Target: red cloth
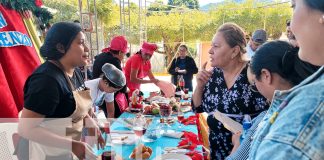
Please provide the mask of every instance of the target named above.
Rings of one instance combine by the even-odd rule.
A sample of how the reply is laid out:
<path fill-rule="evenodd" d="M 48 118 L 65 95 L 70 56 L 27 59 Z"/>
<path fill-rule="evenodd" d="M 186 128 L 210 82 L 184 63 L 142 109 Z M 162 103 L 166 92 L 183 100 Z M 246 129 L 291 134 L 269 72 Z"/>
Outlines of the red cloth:
<path fill-rule="evenodd" d="M 128 51 L 128 43 L 125 37 L 123 36 L 117 36 L 113 38 L 110 43 L 110 47 L 106 48 L 103 49 L 102 52 L 109 52 L 111 50 L 120 51 L 124 53 L 127 53 Z"/>
<path fill-rule="evenodd" d="M 197 123 L 197 119 L 196 115 L 192 115 L 194 116 L 191 116 L 187 118 L 182 120 L 181 123 L 185 125 L 196 125 Z"/>
<path fill-rule="evenodd" d="M 142 45 L 141 51 L 144 53 L 148 54 L 153 55 L 154 51 L 158 49 L 156 48 L 158 48 L 156 44 L 144 42 Z"/>
<path fill-rule="evenodd" d="M 203 160 L 204 158 L 201 152 L 197 151 L 191 151 L 185 154 L 189 156 L 191 156 L 189 157 L 193 160 Z"/>
<path fill-rule="evenodd" d="M 150 61 L 144 61 L 141 56 L 140 54 L 136 54 L 131 57 L 130 57 L 126 63 L 124 70 L 125 74 L 127 87 L 130 89 L 129 96 L 130 97 L 132 96 L 132 92 L 136 90 L 136 89 L 140 89 L 140 85 L 141 84 L 137 83 L 130 82 L 130 78 L 131 70 L 133 69 L 138 70 L 137 77 L 141 79 L 147 76 L 151 69 L 151 65 Z"/>
<path fill-rule="evenodd" d="M 115 98 L 115 100 L 117 103 L 119 107 L 121 113 L 125 112 L 126 110 L 129 106 L 128 107 L 128 102 L 126 97 L 124 93 L 118 93 Z"/>
<path fill-rule="evenodd" d="M 21 46 L 4 47 L 0 47 L 0 62 L 1 66 L 0 73 L 0 94 L 1 92 L 0 105 L 1 109 L 0 116 L 1 118 L 5 117 L 7 118 L 18 117 L 18 112 L 24 107 L 23 98 L 23 87 L 27 78 L 34 70 L 34 69 L 40 65 L 40 61 L 35 49 L 33 46 Z M 2 28 L 0 28 L 0 32 L 13 31 L 19 32 L 26 35 L 30 37 L 25 27 L 21 17 L 16 11 L 7 9 L 0 5 L 0 10 L 7 24 L 7 25 Z"/>
<path fill-rule="evenodd" d="M 198 139 L 197 135 L 191 132 L 188 132 L 184 131 L 184 133 L 182 137 L 183 137 L 182 142 L 181 140 L 178 144 L 178 147 L 185 146 L 187 146 L 183 148 L 185 148 L 190 150 L 194 150 L 197 146 L 198 145 L 202 144 Z"/>

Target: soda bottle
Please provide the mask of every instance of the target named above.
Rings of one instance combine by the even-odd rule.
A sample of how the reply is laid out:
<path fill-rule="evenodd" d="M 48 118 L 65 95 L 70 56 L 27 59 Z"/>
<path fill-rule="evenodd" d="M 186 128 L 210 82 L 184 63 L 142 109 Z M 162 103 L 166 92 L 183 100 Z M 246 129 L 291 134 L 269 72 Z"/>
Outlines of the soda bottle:
<path fill-rule="evenodd" d="M 244 141 L 243 140 L 246 136 L 247 131 L 252 125 L 251 117 L 247 114 L 245 114 L 244 117 L 242 124 L 243 124 L 243 133 L 242 133 L 240 138 L 240 142 Z"/>

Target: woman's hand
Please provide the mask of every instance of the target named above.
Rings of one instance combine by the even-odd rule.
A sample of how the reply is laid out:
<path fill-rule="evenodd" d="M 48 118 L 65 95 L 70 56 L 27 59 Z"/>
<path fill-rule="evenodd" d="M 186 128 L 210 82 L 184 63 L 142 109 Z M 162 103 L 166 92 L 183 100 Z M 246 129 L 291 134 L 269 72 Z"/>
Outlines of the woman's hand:
<path fill-rule="evenodd" d="M 177 66 L 175 69 L 175 72 L 179 72 L 177 71 L 180 70 L 179 66 L 178 68 Z"/>
<path fill-rule="evenodd" d="M 99 128 L 96 128 L 96 130 L 98 137 L 98 143 L 100 146 L 100 147 L 104 149 L 105 145 L 106 145 L 106 141 L 102 136 L 101 132 Z"/>
<path fill-rule="evenodd" d="M 152 83 L 157 84 L 159 81 L 159 79 L 155 79 L 155 78 L 151 80 Z"/>
<path fill-rule="evenodd" d="M 72 152 L 80 159 L 97 159 L 97 157 L 93 152 L 91 146 L 90 146 L 86 143 L 78 141 L 73 141 L 72 144 Z"/>
<path fill-rule="evenodd" d="M 232 136 L 232 140 L 233 148 L 231 152 L 231 154 L 235 152 L 236 152 L 237 148 L 239 148 L 240 144 L 240 139 L 241 133 L 236 133 L 238 134 L 233 134 Z"/>
<path fill-rule="evenodd" d="M 88 128 L 88 132 L 89 136 L 94 136 L 98 138 L 96 138 L 97 142 L 96 143 L 100 145 L 101 148 L 104 148 L 106 144 L 105 140 L 102 136 L 98 123 L 92 118 L 91 119 L 88 115 L 85 121 L 86 127 Z M 99 149 L 99 146 L 98 147 Z"/>
<path fill-rule="evenodd" d="M 206 68 L 207 62 L 205 62 L 202 67 L 200 71 L 198 72 L 196 77 L 197 81 L 197 88 L 201 89 L 205 87 L 206 83 L 208 82 L 212 75 L 212 71 L 207 71 Z"/>

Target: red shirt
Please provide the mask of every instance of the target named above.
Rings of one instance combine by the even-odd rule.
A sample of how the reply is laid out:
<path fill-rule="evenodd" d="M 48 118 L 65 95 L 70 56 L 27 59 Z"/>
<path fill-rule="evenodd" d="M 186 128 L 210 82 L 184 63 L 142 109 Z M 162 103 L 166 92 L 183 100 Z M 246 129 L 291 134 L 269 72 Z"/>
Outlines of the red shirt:
<path fill-rule="evenodd" d="M 149 72 L 151 69 L 151 65 L 150 61 L 144 61 L 141 56 L 140 54 L 136 54 L 132 56 L 131 56 L 126 63 L 124 70 L 126 78 L 126 82 L 127 86 L 131 91 L 131 92 L 136 89 L 140 89 L 140 84 L 138 83 L 134 83 L 130 82 L 130 79 L 131 69 L 137 69 L 138 71 L 137 78 L 142 79 L 147 76 Z"/>

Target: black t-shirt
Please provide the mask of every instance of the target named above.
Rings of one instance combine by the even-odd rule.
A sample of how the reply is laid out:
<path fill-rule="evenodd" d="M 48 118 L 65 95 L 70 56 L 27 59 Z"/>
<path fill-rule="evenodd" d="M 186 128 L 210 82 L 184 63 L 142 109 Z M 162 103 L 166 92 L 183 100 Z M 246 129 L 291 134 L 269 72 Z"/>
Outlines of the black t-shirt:
<path fill-rule="evenodd" d="M 74 112 L 75 108 L 75 101 L 67 80 L 66 79 L 62 70 L 52 63 L 47 61 L 36 69 L 30 77 L 27 80 L 24 87 L 24 107 L 27 109 L 46 116 L 44 118 L 65 118 L 69 116 Z M 76 90 L 82 90 L 85 88 L 84 83 L 82 79 L 80 69 L 76 68 L 73 75 L 70 79 Z"/>

